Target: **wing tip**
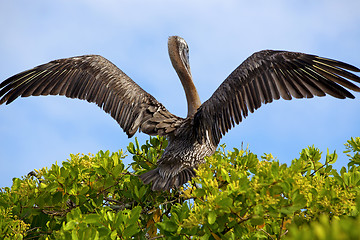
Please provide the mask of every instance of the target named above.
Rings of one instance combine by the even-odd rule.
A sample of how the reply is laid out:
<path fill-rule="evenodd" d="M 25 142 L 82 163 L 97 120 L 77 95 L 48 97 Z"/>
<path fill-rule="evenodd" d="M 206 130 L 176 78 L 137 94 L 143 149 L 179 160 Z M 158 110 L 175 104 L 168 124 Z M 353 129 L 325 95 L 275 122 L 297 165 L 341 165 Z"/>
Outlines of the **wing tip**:
<path fill-rule="evenodd" d="M 320 57 L 321 56 L 316 56 L 315 59 L 325 62 L 330 63 L 341 68 L 355 72 L 360 72 L 360 68 L 357 67 L 353 65 L 340 61 L 328 58 Z"/>

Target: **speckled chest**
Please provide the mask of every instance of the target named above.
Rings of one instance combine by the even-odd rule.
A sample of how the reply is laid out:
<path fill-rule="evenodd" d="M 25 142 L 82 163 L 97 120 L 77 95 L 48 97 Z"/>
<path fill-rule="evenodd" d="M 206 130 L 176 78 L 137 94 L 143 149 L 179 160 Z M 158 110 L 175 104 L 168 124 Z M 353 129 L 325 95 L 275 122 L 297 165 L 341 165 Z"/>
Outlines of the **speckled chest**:
<path fill-rule="evenodd" d="M 194 137 L 183 135 L 185 136 L 179 136 L 175 138 L 169 138 L 169 144 L 162 156 L 158 161 L 158 164 L 168 164 L 175 165 L 179 164 L 185 167 L 195 167 L 200 164 L 205 162 L 204 157 L 209 156 L 213 154 L 217 146 L 212 145 L 209 140 L 204 141 L 201 145 Z"/>

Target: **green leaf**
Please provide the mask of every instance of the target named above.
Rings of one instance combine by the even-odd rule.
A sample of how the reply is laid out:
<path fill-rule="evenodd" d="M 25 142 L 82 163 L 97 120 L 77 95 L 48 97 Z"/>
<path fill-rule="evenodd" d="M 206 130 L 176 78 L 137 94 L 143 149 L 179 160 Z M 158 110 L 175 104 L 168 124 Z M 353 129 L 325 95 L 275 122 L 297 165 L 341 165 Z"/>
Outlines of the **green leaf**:
<path fill-rule="evenodd" d="M 95 223 L 99 223 L 100 221 L 100 216 L 97 214 L 90 214 L 86 215 L 83 221 L 86 223 L 90 224 Z"/>
<path fill-rule="evenodd" d="M 135 137 L 136 150 L 139 151 L 140 149 L 139 143 L 137 137 Z"/>
<path fill-rule="evenodd" d="M 258 216 L 255 216 L 251 218 L 250 221 L 252 225 L 257 225 L 257 226 L 265 224 L 264 223 L 264 219 L 262 217 Z"/>
<path fill-rule="evenodd" d="M 222 207 L 225 208 L 230 208 L 232 205 L 233 204 L 233 200 L 231 198 L 227 197 L 222 199 L 217 203 Z"/>
<path fill-rule="evenodd" d="M 67 222 L 64 228 L 62 228 L 66 231 L 69 231 L 74 229 L 77 225 L 78 223 L 74 220 L 72 221 Z"/>
<path fill-rule="evenodd" d="M 139 206 L 136 207 L 131 210 L 131 216 L 130 221 L 129 219 L 127 223 L 130 224 L 135 224 L 135 223 L 139 218 L 142 208 Z"/>
<path fill-rule="evenodd" d="M 158 226 L 165 231 L 170 232 L 176 232 L 178 228 L 178 225 L 175 223 L 171 221 L 166 221 L 158 223 L 157 224 Z"/>
<path fill-rule="evenodd" d="M 133 143 L 131 142 L 130 141 L 128 148 L 127 146 L 128 151 L 132 154 L 135 154 L 136 150 L 135 152 L 135 147 Z"/>
<path fill-rule="evenodd" d="M 125 228 L 123 234 L 125 237 L 129 238 L 131 237 L 140 231 L 139 227 L 137 225 L 133 224 L 134 225 L 131 225 Z"/>
<path fill-rule="evenodd" d="M 117 164 L 119 165 L 115 165 L 114 170 L 113 168 L 113 172 L 112 170 L 114 176 L 119 176 L 122 172 L 124 168 L 123 164 Z"/>
<path fill-rule="evenodd" d="M 78 236 L 78 232 L 74 230 L 72 230 L 71 234 L 72 232 L 71 236 L 72 234 L 72 240 L 78 240 L 79 239 Z"/>
<path fill-rule="evenodd" d="M 211 211 L 210 213 L 209 211 L 208 218 L 208 223 L 211 225 L 215 223 L 216 219 L 217 216 L 215 212 Z"/>
<path fill-rule="evenodd" d="M 117 231 L 115 230 L 113 230 L 110 235 L 110 239 L 117 239 L 118 235 L 117 236 Z"/>

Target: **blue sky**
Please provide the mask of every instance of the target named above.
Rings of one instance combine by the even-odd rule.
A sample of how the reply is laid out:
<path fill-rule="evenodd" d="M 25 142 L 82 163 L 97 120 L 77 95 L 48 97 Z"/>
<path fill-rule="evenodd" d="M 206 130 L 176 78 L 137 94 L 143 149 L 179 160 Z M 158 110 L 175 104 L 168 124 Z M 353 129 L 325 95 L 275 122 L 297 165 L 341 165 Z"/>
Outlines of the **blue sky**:
<path fill-rule="evenodd" d="M 165 105 L 172 113 L 185 117 L 187 112 L 184 92 L 175 72 L 172 68 L 167 51 L 167 38 L 172 35 L 182 36 L 189 43 L 192 74 L 202 102 L 208 99 L 225 78 L 244 60 L 254 52 L 264 49 L 278 49 L 305 52 L 344 61 L 360 67 L 360 0 L 348 1 L 327 0 L 319 1 L 234 1 L 133 1 L 103 0 L 25 1 L 0 1 L 0 82 L 21 71 L 55 59 L 87 54 L 99 54 L 112 61 L 144 89 Z M 93 104 L 63 97 L 32 97 L 19 99 L 9 105 L 0 105 L 0 187 L 11 186 L 12 178 L 25 175 L 32 170 L 66 160 L 70 153 L 95 153 L 102 150 L 116 151 L 127 146 L 130 141 L 113 119 Z M 337 166 L 346 165 L 344 143 L 351 137 L 360 136 L 360 94 L 355 92 L 356 100 L 339 100 L 329 97 L 306 100 L 279 101 L 263 106 L 225 136 L 220 143 L 227 143 L 229 151 L 234 147 L 248 146 L 255 154 L 272 153 L 280 162 L 287 163 L 298 156 L 301 149 L 313 144 L 324 152 L 336 150 L 340 155 Z M 141 143 L 149 138 L 143 134 L 136 134 Z"/>

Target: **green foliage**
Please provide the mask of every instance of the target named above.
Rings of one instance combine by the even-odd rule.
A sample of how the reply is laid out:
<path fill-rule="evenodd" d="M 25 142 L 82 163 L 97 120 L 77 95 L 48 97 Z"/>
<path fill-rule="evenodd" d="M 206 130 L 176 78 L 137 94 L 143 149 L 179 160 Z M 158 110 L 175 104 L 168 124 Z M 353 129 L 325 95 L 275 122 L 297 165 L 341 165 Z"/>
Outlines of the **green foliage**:
<path fill-rule="evenodd" d="M 95 155 L 71 155 L 70 159 L 59 165 L 55 163 L 48 169 L 35 170 L 22 178 L 14 178 L 11 188 L 2 188 L 0 194 L 0 238 L 5 239 L 213 239 L 352 239 L 360 237 L 359 223 L 360 195 L 360 138 L 351 138 L 346 144 L 349 163 L 339 171 L 332 167 L 338 157 L 336 152 L 326 154 L 325 161 L 321 160 L 321 152 L 313 146 L 301 151 L 299 159 L 294 159 L 289 166 L 274 159 L 271 154 L 266 154 L 259 159 L 256 155 L 247 150 L 226 151 L 223 145 L 198 170 L 198 175 L 182 189 L 165 192 L 152 192 L 151 186 L 142 184 L 137 175 L 154 168 L 158 159 L 167 145 L 167 140 L 160 137 L 153 137 L 141 146 L 135 138 L 135 143 L 130 143 L 127 150 L 134 160 L 128 168 L 122 163 L 125 155 L 122 151 L 113 153 L 101 151 Z"/>

